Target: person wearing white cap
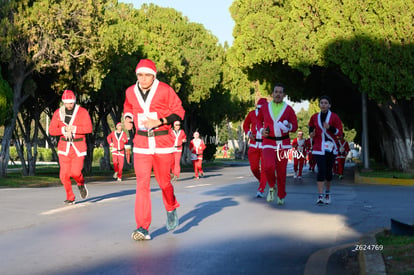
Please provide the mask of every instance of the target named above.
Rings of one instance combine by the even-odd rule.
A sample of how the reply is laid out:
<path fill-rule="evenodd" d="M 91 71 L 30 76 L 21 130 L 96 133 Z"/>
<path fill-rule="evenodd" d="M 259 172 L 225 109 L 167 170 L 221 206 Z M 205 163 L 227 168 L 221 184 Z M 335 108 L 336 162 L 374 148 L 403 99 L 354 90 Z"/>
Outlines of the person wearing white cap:
<path fill-rule="evenodd" d="M 249 140 L 248 158 L 251 170 L 253 174 L 258 181 L 259 185 L 257 189 L 256 197 L 263 199 L 267 181 L 265 173 L 263 168 L 262 139 L 261 133 L 256 130 L 259 128 L 257 124 L 258 122 L 257 118 L 261 107 L 267 103 L 267 98 L 260 98 L 256 105 L 256 109 L 249 112 L 245 119 L 243 123 L 243 129 Z"/>
<path fill-rule="evenodd" d="M 60 166 L 60 172 L 59 176 L 66 192 L 66 197 L 65 204 L 70 205 L 75 203 L 75 196 L 73 192 L 71 178 L 76 181 L 82 199 L 88 198 L 88 192 L 82 172 L 85 157 L 87 153 L 87 148 L 85 135 L 92 132 L 92 123 L 88 111 L 84 108 L 76 104 L 76 97 L 72 90 L 64 90 L 62 97 L 63 106 L 54 112 L 49 128 L 50 135 L 55 136 L 59 136 L 58 149 L 59 162 Z"/>
<path fill-rule="evenodd" d="M 124 118 L 124 128 L 129 131 L 135 126 L 136 131 L 133 142 L 134 164 L 137 185 L 136 189 L 135 212 L 136 228 L 131 235 L 133 240 L 150 240 L 149 228 L 151 223 L 151 193 L 150 182 L 152 170 L 161 189 L 163 201 L 167 214 L 167 230 L 174 230 L 178 225 L 179 221 L 176 209 L 180 206 L 175 196 L 170 173 L 174 147 L 174 140 L 171 134 L 171 124 L 178 120 L 183 120 L 185 112 L 180 99 L 174 90 L 167 84 L 160 81 L 155 77 L 157 73 L 155 63 L 149 59 L 141 59 L 135 70 L 137 78 L 137 83 L 127 88 L 125 98 L 123 114 Z"/>
<path fill-rule="evenodd" d="M 187 141 L 187 137 L 183 129 L 181 129 L 181 122 L 179 121 L 175 121 L 173 125 L 173 129 L 172 134 L 175 142 L 174 143 L 174 151 L 173 155 L 174 155 L 172 164 L 171 169 L 173 178 L 172 179 L 173 182 L 177 181 L 180 175 L 180 173 L 181 169 L 180 164 L 182 154 L 183 144 Z"/>
<path fill-rule="evenodd" d="M 128 164 L 129 162 L 129 153 L 130 145 L 128 145 L 128 138 L 126 134 L 122 129 L 122 125 L 119 121 L 116 125 L 116 130 L 110 133 L 107 137 L 107 141 L 111 149 L 113 163 L 114 169 L 114 173 L 113 178 L 120 182 L 122 179 L 122 173 L 124 164 L 125 152 L 126 150 L 126 156 Z"/>

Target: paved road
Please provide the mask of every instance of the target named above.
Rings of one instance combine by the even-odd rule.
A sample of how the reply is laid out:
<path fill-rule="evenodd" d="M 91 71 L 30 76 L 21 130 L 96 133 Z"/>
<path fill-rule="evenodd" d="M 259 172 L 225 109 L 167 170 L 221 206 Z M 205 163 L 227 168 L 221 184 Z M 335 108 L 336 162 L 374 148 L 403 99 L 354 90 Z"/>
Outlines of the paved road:
<path fill-rule="evenodd" d="M 318 250 L 358 240 L 363 234 L 381 227 L 389 227 L 390 217 L 409 223 L 414 221 L 413 211 L 414 203 L 412 196 L 414 189 L 410 187 L 361 185 L 354 185 L 348 173 L 348 180 L 335 180 L 332 193 L 333 203 L 328 206 L 316 206 L 316 188 L 314 174 L 306 172 L 302 181 L 293 181 L 291 165 L 288 169 L 288 196 L 283 207 L 255 197 L 257 184 L 252 176 L 248 166 L 244 164 L 216 169 L 210 169 L 205 172 L 205 177 L 197 181 L 192 179 L 193 173 L 183 173 L 180 180 L 175 184 L 176 196 L 182 206 L 178 209 L 180 224 L 176 230 L 169 232 L 165 229 L 166 214 L 162 204 L 161 192 L 154 180 L 152 184 L 153 218 L 150 233 L 153 239 L 145 242 L 135 242 L 129 237 L 135 226 L 134 219 L 135 179 L 126 180 L 120 183 L 112 181 L 102 181 L 89 184 L 90 197 L 72 206 L 63 206 L 64 192 L 62 186 L 42 188 L 0 189 L 0 274 L 14 275 L 35 274 L 186 274 L 305 274 L 309 257 Z M 326 267 L 320 266 L 321 275 Z"/>

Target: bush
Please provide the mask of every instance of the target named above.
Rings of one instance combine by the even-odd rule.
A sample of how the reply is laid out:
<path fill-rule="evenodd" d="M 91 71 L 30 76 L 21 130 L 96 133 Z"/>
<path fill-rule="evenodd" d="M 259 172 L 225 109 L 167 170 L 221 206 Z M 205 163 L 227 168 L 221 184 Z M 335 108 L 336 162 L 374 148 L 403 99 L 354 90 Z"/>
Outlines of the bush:
<path fill-rule="evenodd" d="M 38 159 L 36 160 L 40 161 L 51 162 L 53 157 L 52 150 L 49 148 L 44 148 L 40 147 L 39 149 L 38 147 Z"/>
<path fill-rule="evenodd" d="M 93 162 L 94 164 L 98 164 L 100 163 L 100 159 L 104 157 L 104 149 L 101 147 L 97 148 L 94 148 L 93 155 Z"/>

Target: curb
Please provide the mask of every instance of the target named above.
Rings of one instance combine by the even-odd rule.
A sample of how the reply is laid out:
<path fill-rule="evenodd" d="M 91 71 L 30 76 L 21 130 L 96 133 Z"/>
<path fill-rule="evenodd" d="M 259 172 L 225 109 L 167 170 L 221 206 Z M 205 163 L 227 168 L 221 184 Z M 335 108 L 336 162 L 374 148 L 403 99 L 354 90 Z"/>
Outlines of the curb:
<path fill-rule="evenodd" d="M 413 186 L 414 180 L 414 179 L 400 179 L 388 178 L 370 177 L 366 177 L 360 176 L 359 169 L 355 167 L 354 172 L 354 182 L 357 184 L 367 184 L 388 185 L 409 186 Z"/>
<path fill-rule="evenodd" d="M 309 257 L 307 262 L 306 263 L 304 271 L 304 275 L 323 275 L 327 274 L 327 267 L 329 260 L 332 255 L 338 251 L 351 247 L 355 247 L 355 243 L 346 243 L 348 244 L 338 245 L 340 246 L 331 247 L 319 250 L 315 252 Z"/>
<path fill-rule="evenodd" d="M 369 249 L 367 248 L 377 247 L 377 243 L 376 236 L 384 232 L 384 229 L 380 229 L 374 232 L 363 236 L 360 241 L 361 248 L 359 251 L 360 275 L 386 275 L 386 269 L 384 261 L 381 250 L 377 249 Z"/>

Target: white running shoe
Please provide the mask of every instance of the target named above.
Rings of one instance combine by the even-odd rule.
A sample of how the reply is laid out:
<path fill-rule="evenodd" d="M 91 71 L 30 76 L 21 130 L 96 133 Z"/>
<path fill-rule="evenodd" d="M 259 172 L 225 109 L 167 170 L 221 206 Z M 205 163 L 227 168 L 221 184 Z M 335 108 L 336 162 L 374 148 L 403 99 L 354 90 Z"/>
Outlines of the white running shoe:
<path fill-rule="evenodd" d="M 325 194 L 324 200 L 325 204 L 331 204 L 331 195 L 329 194 Z"/>
<path fill-rule="evenodd" d="M 275 189 L 273 188 L 269 188 L 269 191 L 267 197 L 267 202 L 272 202 L 274 201 L 274 197 Z"/>

